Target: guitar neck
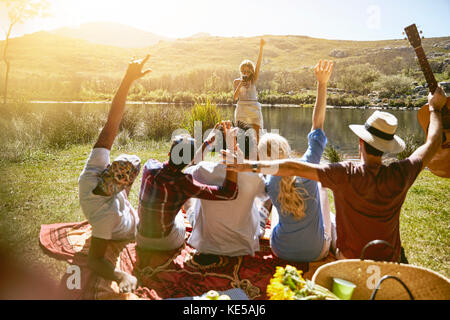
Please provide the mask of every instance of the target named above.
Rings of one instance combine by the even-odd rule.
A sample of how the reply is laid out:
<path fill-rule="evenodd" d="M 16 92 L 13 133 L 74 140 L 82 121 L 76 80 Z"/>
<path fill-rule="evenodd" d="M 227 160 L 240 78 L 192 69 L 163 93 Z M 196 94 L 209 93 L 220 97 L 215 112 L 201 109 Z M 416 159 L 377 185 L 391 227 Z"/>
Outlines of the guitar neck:
<path fill-rule="evenodd" d="M 414 49 L 418 58 L 419 63 L 426 80 L 428 84 L 429 89 L 431 93 L 434 93 L 438 86 L 437 82 L 432 71 L 429 63 L 422 46 L 420 46 Z"/>

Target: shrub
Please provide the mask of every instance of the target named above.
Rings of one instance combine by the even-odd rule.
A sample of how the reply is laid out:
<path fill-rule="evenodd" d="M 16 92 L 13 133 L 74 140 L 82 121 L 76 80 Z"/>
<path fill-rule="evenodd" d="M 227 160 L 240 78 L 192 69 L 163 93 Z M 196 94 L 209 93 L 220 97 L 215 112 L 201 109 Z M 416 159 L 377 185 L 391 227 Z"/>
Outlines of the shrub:
<path fill-rule="evenodd" d="M 366 94 L 372 91 L 372 84 L 380 77 L 380 73 L 371 65 L 367 63 L 362 65 L 352 65 L 340 71 L 340 76 L 338 82 L 337 80 L 338 87 L 348 91 L 353 91 L 357 92 L 361 94 Z"/>
<path fill-rule="evenodd" d="M 98 137 L 99 131 L 104 123 L 105 120 L 103 115 L 98 112 L 84 112 L 76 113 L 69 110 L 54 114 L 48 114 L 44 120 L 41 129 L 44 133 L 46 137 L 47 145 L 52 148 L 66 148 L 72 145 L 88 143 L 92 143 L 94 139 Z"/>
<path fill-rule="evenodd" d="M 139 135 L 139 129 L 141 124 L 144 117 L 144 108 L 140 105 L 131 105 L 126 107 L 119 129 L 121 131 L 127 131 L 128 136 L 132 138 Z"/>
<path fill-rule="evenodd" d="M 218 109 L 216 104 L 211 102 L 209 99 L 204 103 L 196 103 L 189 112 L 186 113 L 183 127 L 194 137 L 194 131 L 195 121 L 200 121 L 202 124 L 202 135 L 209 129 L 214 128 L 215 124 L 224 120 L 225 119 L 224 114 L 221 110 Z"/>
<path fill-rule="evenodd" d="M 380 97 L 386 97 L 388 98 L 397 95 L 411 94 L 412 89 L 413 85 L 413 80 L 407 76 L 401 75 L 383 75 L 374 83 L 373 88 L 380 92 Z"/>
<path fill-rule="evenodd" d="M 328 144 L 324 150 L 323 157 L 331 163 L 341 162 L 343 159 L 343 155 L 332 146 L 334 145 Z"/>
<path fill-rule="evenodd" d="M 398 160 L 402 160 L 407 158 L 419 147 L 423 144 L 423 140 L 421 136 L 417 135 L 407 135 L 405 139 L 404 140 L 406 145 L 405 149 L 401 152 L 397 154 L 397 158 Z"/>
<path fill-rule="evenodd" d="M 130 138 L 130 134 L 127 129 L 123 130 L 117 135 L 116 142 L 119 147 L 126 146 L 128 145 L 131 139 Z"/>
<path fill-rule="evenodd" d="M 181 107 L 177 107 L 173 105 L 169 105 L 165 106 L 153 106 L 148 109 L 144 114 L 143 119 L 143 135 L 145 138 L 157 140 L 167 139 L 171 138 L 173 132 L 183 126 L 183 122 L 185 115 L 185 108 Z"/>

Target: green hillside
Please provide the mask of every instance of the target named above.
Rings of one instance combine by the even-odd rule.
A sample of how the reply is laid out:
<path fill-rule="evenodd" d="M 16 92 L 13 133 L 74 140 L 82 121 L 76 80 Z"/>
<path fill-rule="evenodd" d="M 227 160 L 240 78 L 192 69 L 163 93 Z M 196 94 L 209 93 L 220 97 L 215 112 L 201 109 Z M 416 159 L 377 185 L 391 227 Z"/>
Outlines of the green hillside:
<path fill-rule="evenodd" d="M 202 37 L 185 38 L 174 41 L 162 41 L 147 48 L 123 48 L 103 45 L 44 32 L 40 32 L 10 40 L 9 57 L 11 61 L 10 90 L 11 95 L 34 99 L 109 99 L 114 91 L 130 57 L 134 55 L 140 57 L 149 52 L 152 56 L 148 64 L 153 70 L 152 74 L 141 81 L 135 92 L 137 99 L 154 100 L 148 93 L 159 89 L 157 96 L 167 94 L 172 97 L 175 93 L 186 92 L 197 94 L 209 92 L 223 95 L 225 102 L 229 102 L 233 79 L 239 76 L 238 67 L 243 59 L 256 60 L 259 47 L 259 37 L 244 38 Z M 407 78 L 411 94 L 414 86 L 424 82 L 413 51 L 407 40 L 370 41 L 365 42 L 316 39 L 303 36 L 269 36 L 264 36 L 266 41 L 261 76 L 258 88 L 262 95 L 275 94 L 294 94 L 314 87 L 314 79 L 310 68 L 320 59 L 329 59 L 335 61 L 335 70 L 331 82 L 332 86 L 364 96 L 375 88 L 365 86 L 383 76 L 401 75 Z M 448 80 L 450 69 L 450 37 L 423 39 L 423 45 L 439 81 Z M 375 72 L 374 77 L 364 80 L 364 88 L 345 80 L 345 74 L 362 74 Z M 1 63 L 0 71 L 3 78 L 5 68 Z M 3 80 L 0 88 L 3 93 Z"/>

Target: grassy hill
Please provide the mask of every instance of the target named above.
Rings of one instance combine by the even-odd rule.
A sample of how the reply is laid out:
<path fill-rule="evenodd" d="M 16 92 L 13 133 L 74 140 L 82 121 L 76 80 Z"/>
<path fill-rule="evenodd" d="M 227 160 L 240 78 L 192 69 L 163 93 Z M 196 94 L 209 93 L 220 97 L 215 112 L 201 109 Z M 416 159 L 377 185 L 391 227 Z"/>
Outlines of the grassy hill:
<path fill-rule="evenodd" d="M 149 64 L 153 70 L 152 74 L 141 82 L 143 87 L 140 91 L 153 91 L 158 89 L 172 93 L 179 91 L 200 92 L 223 92 L 230 95 L 232 88 L 232 80 L 239 76 L 238 67 L 243 59 L 256 60 L 259 47 L 259 37 L 233 37 L 229 38 L 204 35 L 170 41 L 160 41 L 156 44 L 142 48 L 127 48 L 98 44 L 84 40 L 76 39 L 46 32 L 39 32 L 10 40 L 9 57 L 11 61 L 10 88 L 12 94 L 34 99 L 96 99 L 95 93 L 101 93 L 99 98 L 110 97 L 126 68 L 126 64 L 131 56 L 144 56 L 147 52 L 152 55 Z M 404 74 L 413 81 L 424 82 L 413 51 L 407 40 L 365 41 L 348 41 L 319 39 L 302 36 L 277 36 L 265 35 L 267 43 L 264 52 L 261 79 L 258 89 L 282 93 L 296 92 L 304 88 L 313 88 L 314 80 L 310 68 L 320 59 L 330 59 L 335 61 L 335 70 L 331 82 L 332 86 L 346 88 L 340 81 L 346 71 L 354 65 L 363 66 L 365 73 L 368 65 L 381 75 Z M 423 46 L 430 59 L 440 81 L 449 79 L 449 72 L 450 37 L 423 39 Z M 0 75 L 4 74 L 4 65 L 0 63 Z M 367 94 L 361 90 L 360 94 Z"/>

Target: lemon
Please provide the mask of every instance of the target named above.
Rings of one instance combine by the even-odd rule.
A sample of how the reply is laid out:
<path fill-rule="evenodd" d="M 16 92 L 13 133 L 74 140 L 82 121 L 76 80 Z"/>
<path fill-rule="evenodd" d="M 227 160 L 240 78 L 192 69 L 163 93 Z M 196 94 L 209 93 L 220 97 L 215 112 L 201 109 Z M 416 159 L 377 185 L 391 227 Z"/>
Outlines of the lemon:
<path fill-rule="evenodd" d="M 206 295 L 206 298 L 210 300 L 217 300 L 219 298 L 219 294 L 218 292 L 214 290 L 210 290 Z"/>

